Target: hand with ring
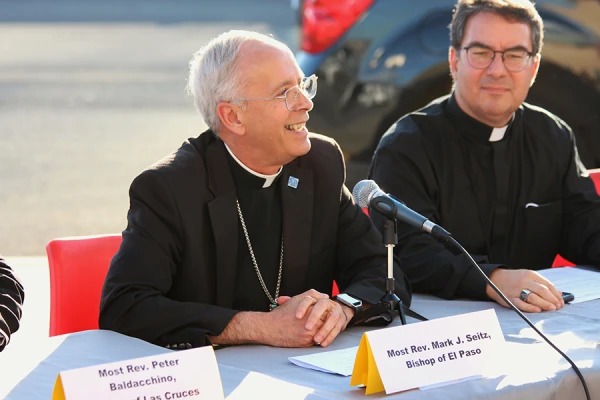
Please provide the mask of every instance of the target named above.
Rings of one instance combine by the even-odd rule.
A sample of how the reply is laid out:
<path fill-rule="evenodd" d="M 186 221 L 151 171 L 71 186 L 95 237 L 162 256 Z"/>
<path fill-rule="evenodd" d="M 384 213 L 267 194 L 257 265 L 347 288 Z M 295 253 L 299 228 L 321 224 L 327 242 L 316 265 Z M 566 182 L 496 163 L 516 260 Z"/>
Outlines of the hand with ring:
<path fill-rule="evenodd" d="M 498 268 L 491 273 L 490 279 L 506 296 L 516 307 L 523 311 L 528 312 L 555 311 L 563 307 L 564 303 L 561 292 L 557 290 L 551 282 L 535 271 L 531 270 L 511 270 Z M 486 293 L 489 297 L 505 307 L 509 307 L 496 292 L 488 285 L 486 289 Z"/>

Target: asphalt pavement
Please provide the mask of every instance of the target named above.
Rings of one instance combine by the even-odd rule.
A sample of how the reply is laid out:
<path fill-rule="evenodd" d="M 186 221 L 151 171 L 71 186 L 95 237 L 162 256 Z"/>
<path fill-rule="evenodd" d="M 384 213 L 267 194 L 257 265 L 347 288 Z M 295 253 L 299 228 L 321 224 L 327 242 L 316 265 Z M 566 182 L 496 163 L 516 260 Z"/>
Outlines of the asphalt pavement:
<path fill-rule="evenodd" d="M 37 0 L 22 1 L 0 0 L 0 188 L 0 253 L 6 256 L 43 256 L 49 240 L 58 237 L 120 232 L 125 228 L 129 185 L 134 177 L 147 166 L 178 148 L 186 138 L 198 135 L 207 127 L 194 109 L 192 99 L 185 94 L 187 65 L 193 53 L 214 36 L 229 29 L 247 29 L 272 34 L 296 51 L 298 44 L 298 29 L 288 0 L 221 0 L 217 1 L 105 0 Z"/>

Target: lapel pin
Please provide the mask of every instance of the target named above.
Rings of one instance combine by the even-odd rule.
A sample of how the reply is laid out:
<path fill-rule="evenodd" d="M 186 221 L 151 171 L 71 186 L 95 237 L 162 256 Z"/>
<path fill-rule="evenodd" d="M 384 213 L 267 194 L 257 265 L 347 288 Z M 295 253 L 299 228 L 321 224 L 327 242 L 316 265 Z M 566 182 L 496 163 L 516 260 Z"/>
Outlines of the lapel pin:
<path fill-rule="evenodd" d="M 299 181 L 299 179 L 295 177 L 291 176 L 290 175 L 288 182 L 288 186 L 295 189 L 297 188 Z"/>

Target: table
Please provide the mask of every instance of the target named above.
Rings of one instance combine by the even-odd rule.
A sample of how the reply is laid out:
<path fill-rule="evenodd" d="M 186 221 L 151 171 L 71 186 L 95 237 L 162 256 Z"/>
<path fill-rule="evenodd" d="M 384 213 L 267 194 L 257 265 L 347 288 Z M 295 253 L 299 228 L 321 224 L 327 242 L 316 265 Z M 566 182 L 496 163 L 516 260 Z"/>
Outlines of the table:
<path fill-rule="evenodd" d="M 390 395 L 382 393 L 369 396 L 370 399 L 395 398 L 404 400 L 423 399 L 456 399 L 475 398 L 498 399 L 585 399 L 584 392 L 579 380 L 569 364 L 544 342 L 513 312 L 494 303 L 462 300 L 447 301 L 424 295 L 415 295 L 412 308 L 430 319 L 492 308 L 496 309 L 506 340 L 509 344 L 504 372 L 498 376 L 472 380 L 425 391 L 416 390 Z M 58 371 L 139 357 L 161 354 L 169 350 L 109 331 L 86 331 L 52 338 L 24 349 L 12 350 L 8 355 L 0 354 L 0 386 L 8 384 L 7 400 L 49 399 Z M 217 350 L 216 354 L 225 395 L 240 395 L 241 387 L 248 389 L 239 398 L 294 398 L 289 389 L 281 388 L 271 393 L 266 392 L 254 393 L 241 384 L 247 380 L 251 370 L 307 389 L 298 399 L 353 399 L 364 398 L 364 389 L 349 386 L 350 378 L 305 369 L 291 364 L 287 357 L 357 346 L 364 330 L 373 328 L 355 327 L 344 331 L 327 350 L 316 347 L 305 349 L 284 349 L 258 345 L 235 346 Z M 554 340 L 577 364 L 586 379 L 592 399 L 600 399 L 600 300 L 565 306 L 561 311 L 528 315 L 540 330 Z M 409 318 L 409 323 L 418 322 Z"/>

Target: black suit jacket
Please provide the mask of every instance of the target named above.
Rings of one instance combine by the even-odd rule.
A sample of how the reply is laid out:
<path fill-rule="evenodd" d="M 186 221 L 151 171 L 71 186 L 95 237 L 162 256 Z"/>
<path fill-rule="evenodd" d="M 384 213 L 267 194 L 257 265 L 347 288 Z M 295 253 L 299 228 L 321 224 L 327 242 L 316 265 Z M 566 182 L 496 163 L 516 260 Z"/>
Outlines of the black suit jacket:
<path fill-rule="evenodd" d="M 232 309 L 238 256 L 238 217 L 236 209 L 236 191 L 223 142 L 208 131 L 186 142 L 178 151 L 146 170 L 133 181 L 130 190 L 130 209 L 121 247 L 113 259 L 103 289 L 99 322 L 100 328 L 113 330 L 160 345 L 187 343 L 197 346 L 208 344 L 206 334 L 219 335 L 238 311 Z M 334 278 L 342 290 L 369 302 L 377 302 L 383 294 L 386 271 L 386 251 L 380 235 L 369 219 L 354 203 L 345 184 L 345 167 L 340 149 L 333 140 L 311 133 L 312 148 L 309 153 L 284 166 L 281 177 L 283 234 L 285 246 L 281 294 L 293 296 L 312 288 L 330 294 Z M 404 275 L 396 264 L 395 268 L 397 293 L 407 306 L 410 302 L 410 288 Z M 286 184 L 290 175 L 299 179 L 298 188 L 292 188 Z"/>

